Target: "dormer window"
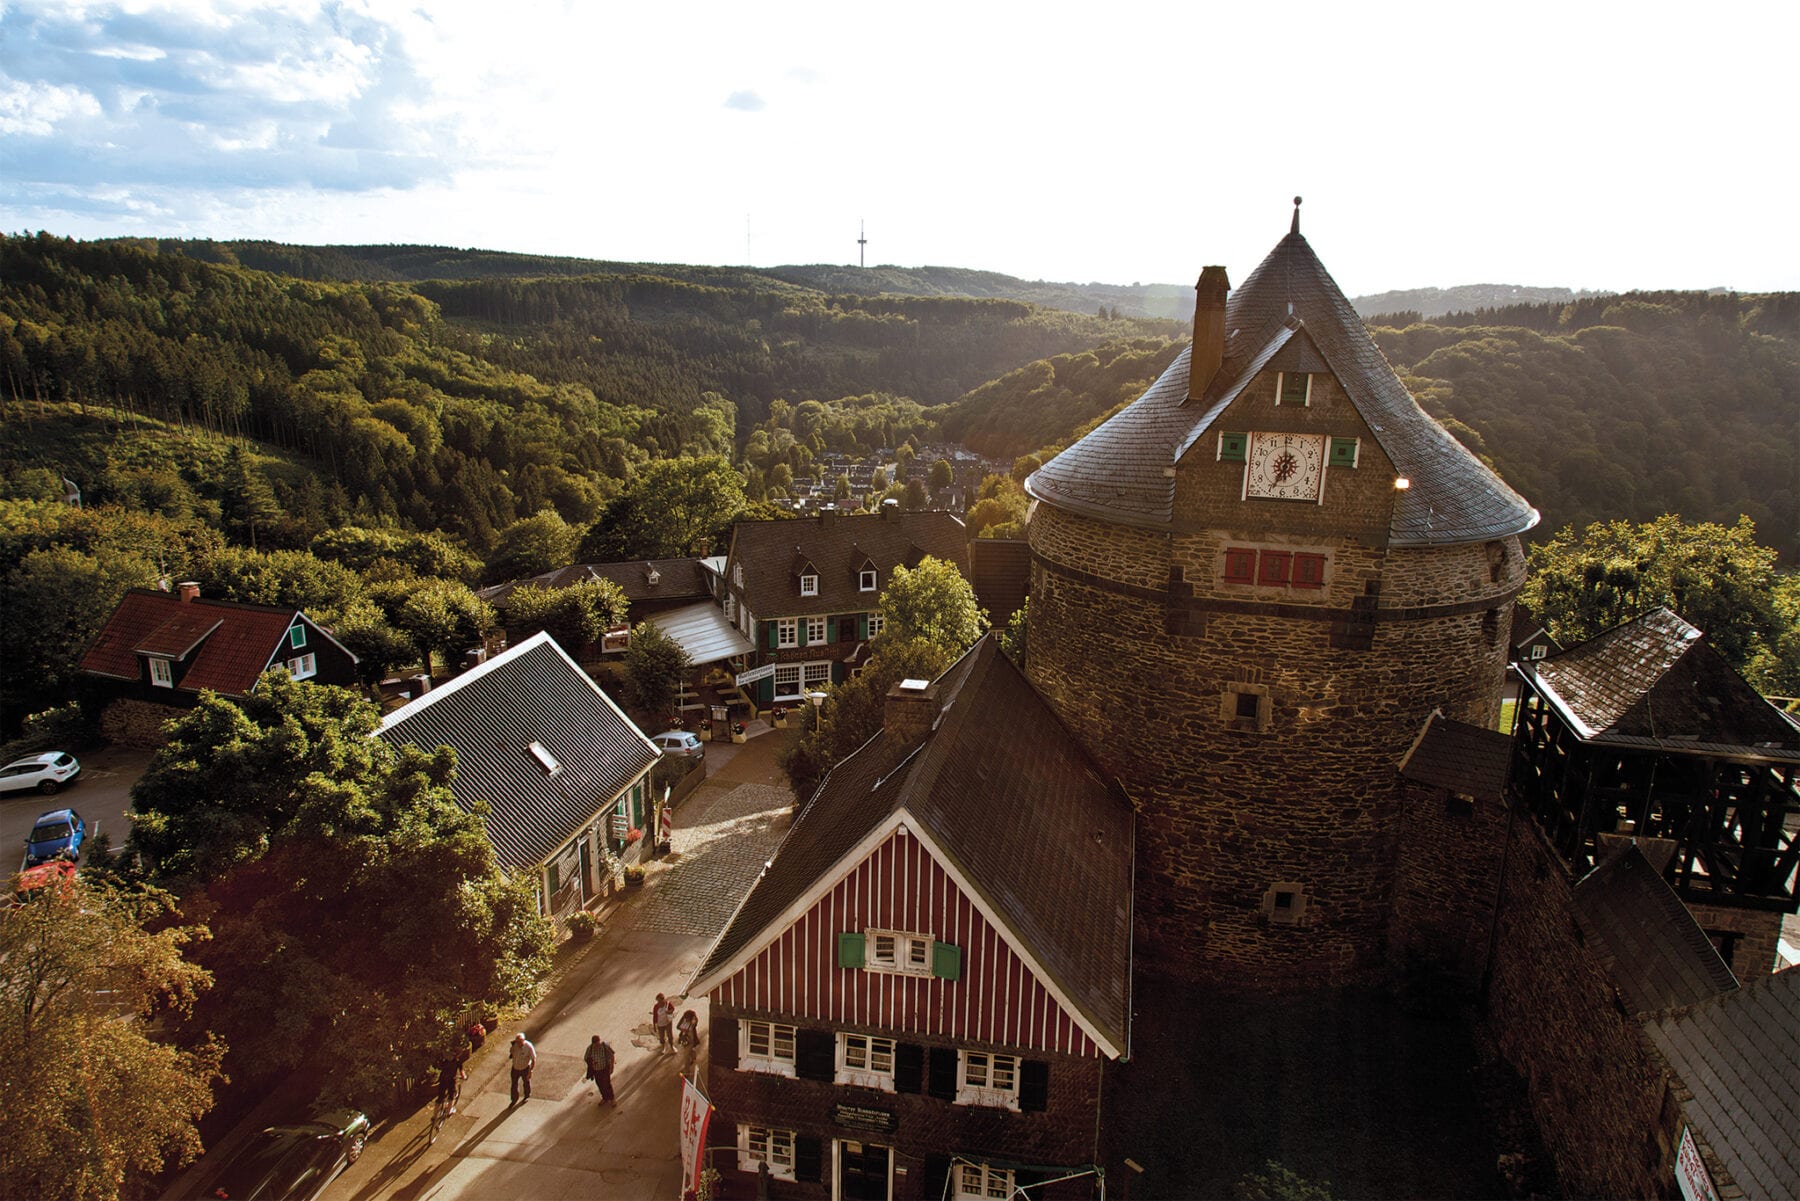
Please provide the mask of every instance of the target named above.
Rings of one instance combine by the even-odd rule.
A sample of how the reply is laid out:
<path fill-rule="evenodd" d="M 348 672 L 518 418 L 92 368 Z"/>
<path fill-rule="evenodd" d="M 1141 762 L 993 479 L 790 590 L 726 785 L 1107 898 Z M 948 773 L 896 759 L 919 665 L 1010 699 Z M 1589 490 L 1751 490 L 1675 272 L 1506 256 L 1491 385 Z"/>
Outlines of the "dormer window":
<path fill-rule="evenodd" d="M 649 585 L 655 587 L 660 581 L 660 573 L 653 565 L 647 564 L 648 569 L 646 578 Z"/>
<path fill-rule="evenodd" d="M 819 577 L 815 574 L 801 574 L 800 579 L 800 595 L 805 596 L 818 596 L 818 587 Z"/>
<path fill-rule="evenodd" d="M 1276 404 L 1281 405 L 1294 405 L 1305 406 L 1309 404 L 1310 394 L 1310 374 L 1301 372 L 1284 372 L 1279 372 Z"/>
<path fill-rule="evenodd" d="M 167 688 L 173 688 L 172 668 L 169 660 L 161 658 L 152 657 L 148 659 L 152 686 Z"/>
<path fill-rule="evenodd" d="M 561 765 L 551 752 L 540 743 L 536 741 L 528 743 L 527 751 L 540 766 L 547 776 L 553 776 L 561 772 Z"/>

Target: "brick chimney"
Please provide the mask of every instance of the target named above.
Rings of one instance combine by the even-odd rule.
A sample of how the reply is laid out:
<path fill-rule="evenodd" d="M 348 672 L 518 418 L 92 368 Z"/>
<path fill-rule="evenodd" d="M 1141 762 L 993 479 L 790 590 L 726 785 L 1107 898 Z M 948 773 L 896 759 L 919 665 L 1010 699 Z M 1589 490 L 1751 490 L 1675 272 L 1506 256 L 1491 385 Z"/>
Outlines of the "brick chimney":
<path fill-rule="evenodd" d="M 1216 265 L 1205 267 L 1197 283 L 1188 397 L 1193 400 L 1202 397 L 1222 362 L 1224 352 L 1226 299 L 1230 288 L 1225 267 Z"/>
<path fill-rule="evenodd" d="M 884 698 L 883 729 L 888 741 L 904 751 L 910 751 L 918 746 L 930 731 L 938 712 L 939 689 L 935 682 L 917 679 L 905 679 L 892 686 Z"/>
<path fill-rule="evenodd" d="M 195 581 L 184 581 L 177 585 L 178 600 L 183 603 L 192 602 L 200 596 L 201 589 L 199 583 Z"/>

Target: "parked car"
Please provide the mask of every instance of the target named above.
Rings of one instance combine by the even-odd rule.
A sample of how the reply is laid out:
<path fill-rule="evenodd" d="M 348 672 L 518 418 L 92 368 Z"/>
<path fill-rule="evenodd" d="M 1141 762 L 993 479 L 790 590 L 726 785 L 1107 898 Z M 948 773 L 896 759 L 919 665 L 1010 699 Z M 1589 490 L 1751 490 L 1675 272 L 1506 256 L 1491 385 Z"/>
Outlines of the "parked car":
<path fill-rule="evenodd" d="M 29 868 L 57 859 L 78 860 L 86 835 L 85 822 L 73 808 L 66 808 L 46 812 L 38 818 L 27 838 L 25 867 Z"/>
<path fill-rule="evenodd" d="M 81 765 L 73 755 L 59 751 L 49 751 L 24 759 L 17 760 L 0 769 L 0 793 L 36 790 L 45 795 L 52 795 L 75 780 L 81 772 Z"/>
<path fill-rule="evenodd" d="M 15 876 L 11 888 L 13 900 L 20 904 L 26 903 L 52 885 L 71 880 L 76 876 L 77 869 L 73 863 L 59 859 L 24 870 Z"/>
<path fill-rule="evenodd" d="M 313 1201 L 343 1167 L 355 1162 L 362 1152 L 372 1123 L 359 1111 L 344 1109 L 321 1113 L 308 1122 L 264 1128 L 250 1139 L 215 1177 L 212 1195 L 225 1201 Z"/>
<path fill-rule="evenodd" d="M 705 747 L 696 734 L 685 731 L 669 731 L 655 735 L 652 741 L 657 745 L 661 754 L 692 759 L 703 759 L 705 754 Z"/>

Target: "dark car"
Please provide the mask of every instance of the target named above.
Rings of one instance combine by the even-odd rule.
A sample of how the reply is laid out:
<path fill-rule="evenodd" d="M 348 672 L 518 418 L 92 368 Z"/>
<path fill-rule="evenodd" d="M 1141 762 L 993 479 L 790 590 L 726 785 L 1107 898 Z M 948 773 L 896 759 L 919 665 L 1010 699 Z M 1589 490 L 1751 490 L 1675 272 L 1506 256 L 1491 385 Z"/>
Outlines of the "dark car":
<path fill-rule="evenodd" d="M 85 823 L 77 812 L 71 808 L 50 811 L 40 815 L 27 838 L 25 866 L 29 868 L 60 858 L 78 861 L 86 833 Z"/>
<path fill-rule="evenodd" d="M 211 1196 L 229 1201 L 313 1201 L 340 1170 L 361 1156 L 371 1124 L 367 1116 L 357 1111 L 345 1109 L 321 1113 L 308 1122 L 270 1127 L 258 1132 L 217 1174 Z"/>

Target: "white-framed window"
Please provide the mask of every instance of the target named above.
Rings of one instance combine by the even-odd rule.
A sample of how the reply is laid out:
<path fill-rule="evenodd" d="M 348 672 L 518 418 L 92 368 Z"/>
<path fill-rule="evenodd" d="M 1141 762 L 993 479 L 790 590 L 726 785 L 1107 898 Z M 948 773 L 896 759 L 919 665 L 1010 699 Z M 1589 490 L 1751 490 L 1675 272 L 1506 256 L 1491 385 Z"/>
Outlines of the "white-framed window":
<path fill-rule="evenodd" d="M 1548 647 L 1539 643 L 1529 648 L 1529 658 L 1533 660 L 1540 660 L 1547 657 Z"/>
<path fill-rule="evenodd" d="M 866 969 L 872 971 L 910 975 L 928 976 L 932 974 L 932 936 L 928 934 L 871 929 L 866 932 Z"/>
<path fill-rule="evenodd" d="M 313 677 L 317 671 L 315 654 L 310 652 L 288 661 L 287 665 L 294 680 L 302 680 Z"/>
<path fill-rule="evenodd" d="M 740 1046 L 738 1070 L 780 1075 L 791 1078 L 795 1076 L 795 1026 L 765 1021 L 740 1019 Z"/>
<path fill-rule="evenodd" d="M 801 665 L 797 664 L 777 665 L 774 676 L 774 699 L 779 700 L 799 700 L 802 694 L 801 681 Z"/>
<path fill-rule="evenodd" d="M 739 1169 L 754 1174 L 759 1164 L 767 1163 L 771 1176 L 791 1182 L 794 1178 L 794 1134 L 792 1130 L 775 1129 L 741 1124 L 738 1128 Z"/>
<path fill-rule="evenodd" d="M 815 574 L 801 574 L 800 579 L 800 595 L 805 596 L 816 596 L 818 592 L 818 583 L 819 577 Z"/>
<path fill-rule="evenodd" d="M 843 1032 L 838 1035 L 835 1083 L 888 1091 L 895 1090 L 894 1073 L 895 1039 Z"/>
<path fill-rule="evenodd" d="M 885 623 L 884 618 L 879 612 L 869 614 L 869 628 L 870 636 L 873 637 L 881 633 Z"/>
<path fill-rule="evenodd" d="M 806 645 L 819 645 L 826 642 L 827 626 L 827 621 L 824 616 L 806 618 L 806 626 L 807 632 Z"/>
<path fill-rule="evenodd" d="M 1281 405 L 1308 405 L 1310 394 L 1310 374 L 1298 372 L 1280 372 L 1276 404 Z"/>
<path fill-rule="evenodd" d="M 1012 1170 L 991 1167 L 984 1164 L 959 1163 L 957 1167 L 954 1197 L 957 1201 L 996 1201 L 1012 1197 L 1014 1184 Z"/>
<path fill-rule="evenodd" d="M 151 657 L 149 661 L 151 682 L 154 686 L 166 688 L 173 688 L 172 667 L 170 661 L 166 659 Z"/>
<path fill-rule="evenodd" d="M 777 622 L 779 648 L 791 648 L 798 645 L 798 619 L 794 618 L 780 619 Z"/>
<path fill-rule="evenodd" d="M 723 607 L 728 623 L 735 623 L 736 617 L 736 607 L 735 594 L 729 593 L 725 595 Z"/>
<path fill-rule="evenodd" d="M 289 630 L 290 649 L 300 649 L 306 646 L 307 641 L 305 625 L 297 623 Z"/>
<path fill-rule="evenodd" d="M 1019 1107 L 1018 1087 L 1019 1077 L 1019 1060 L 1017 1056 L 966 1050 L 960 1053 L 957 1104 L 1011 1109 L 1016 1111 Z"/>
<path fill-rule="evenodd" d="M 826 661 L 802 664 L 802 675 L 803 691 L 808 692 L 823 690 L 831 685 L 831 663 Z"/>
<path fill-rule="evenodd" d="M 864 569 L 859 574 L 859 590 L 865 592 L 876 591 L 878 584 L 878 572 L 873 569 Z"/>
<path fill-rule="evenodd" d="M 732 582 L 741 588 L 743 581 L 742 563 L 740 562 L 733 565 L 732 574 Z"/>

